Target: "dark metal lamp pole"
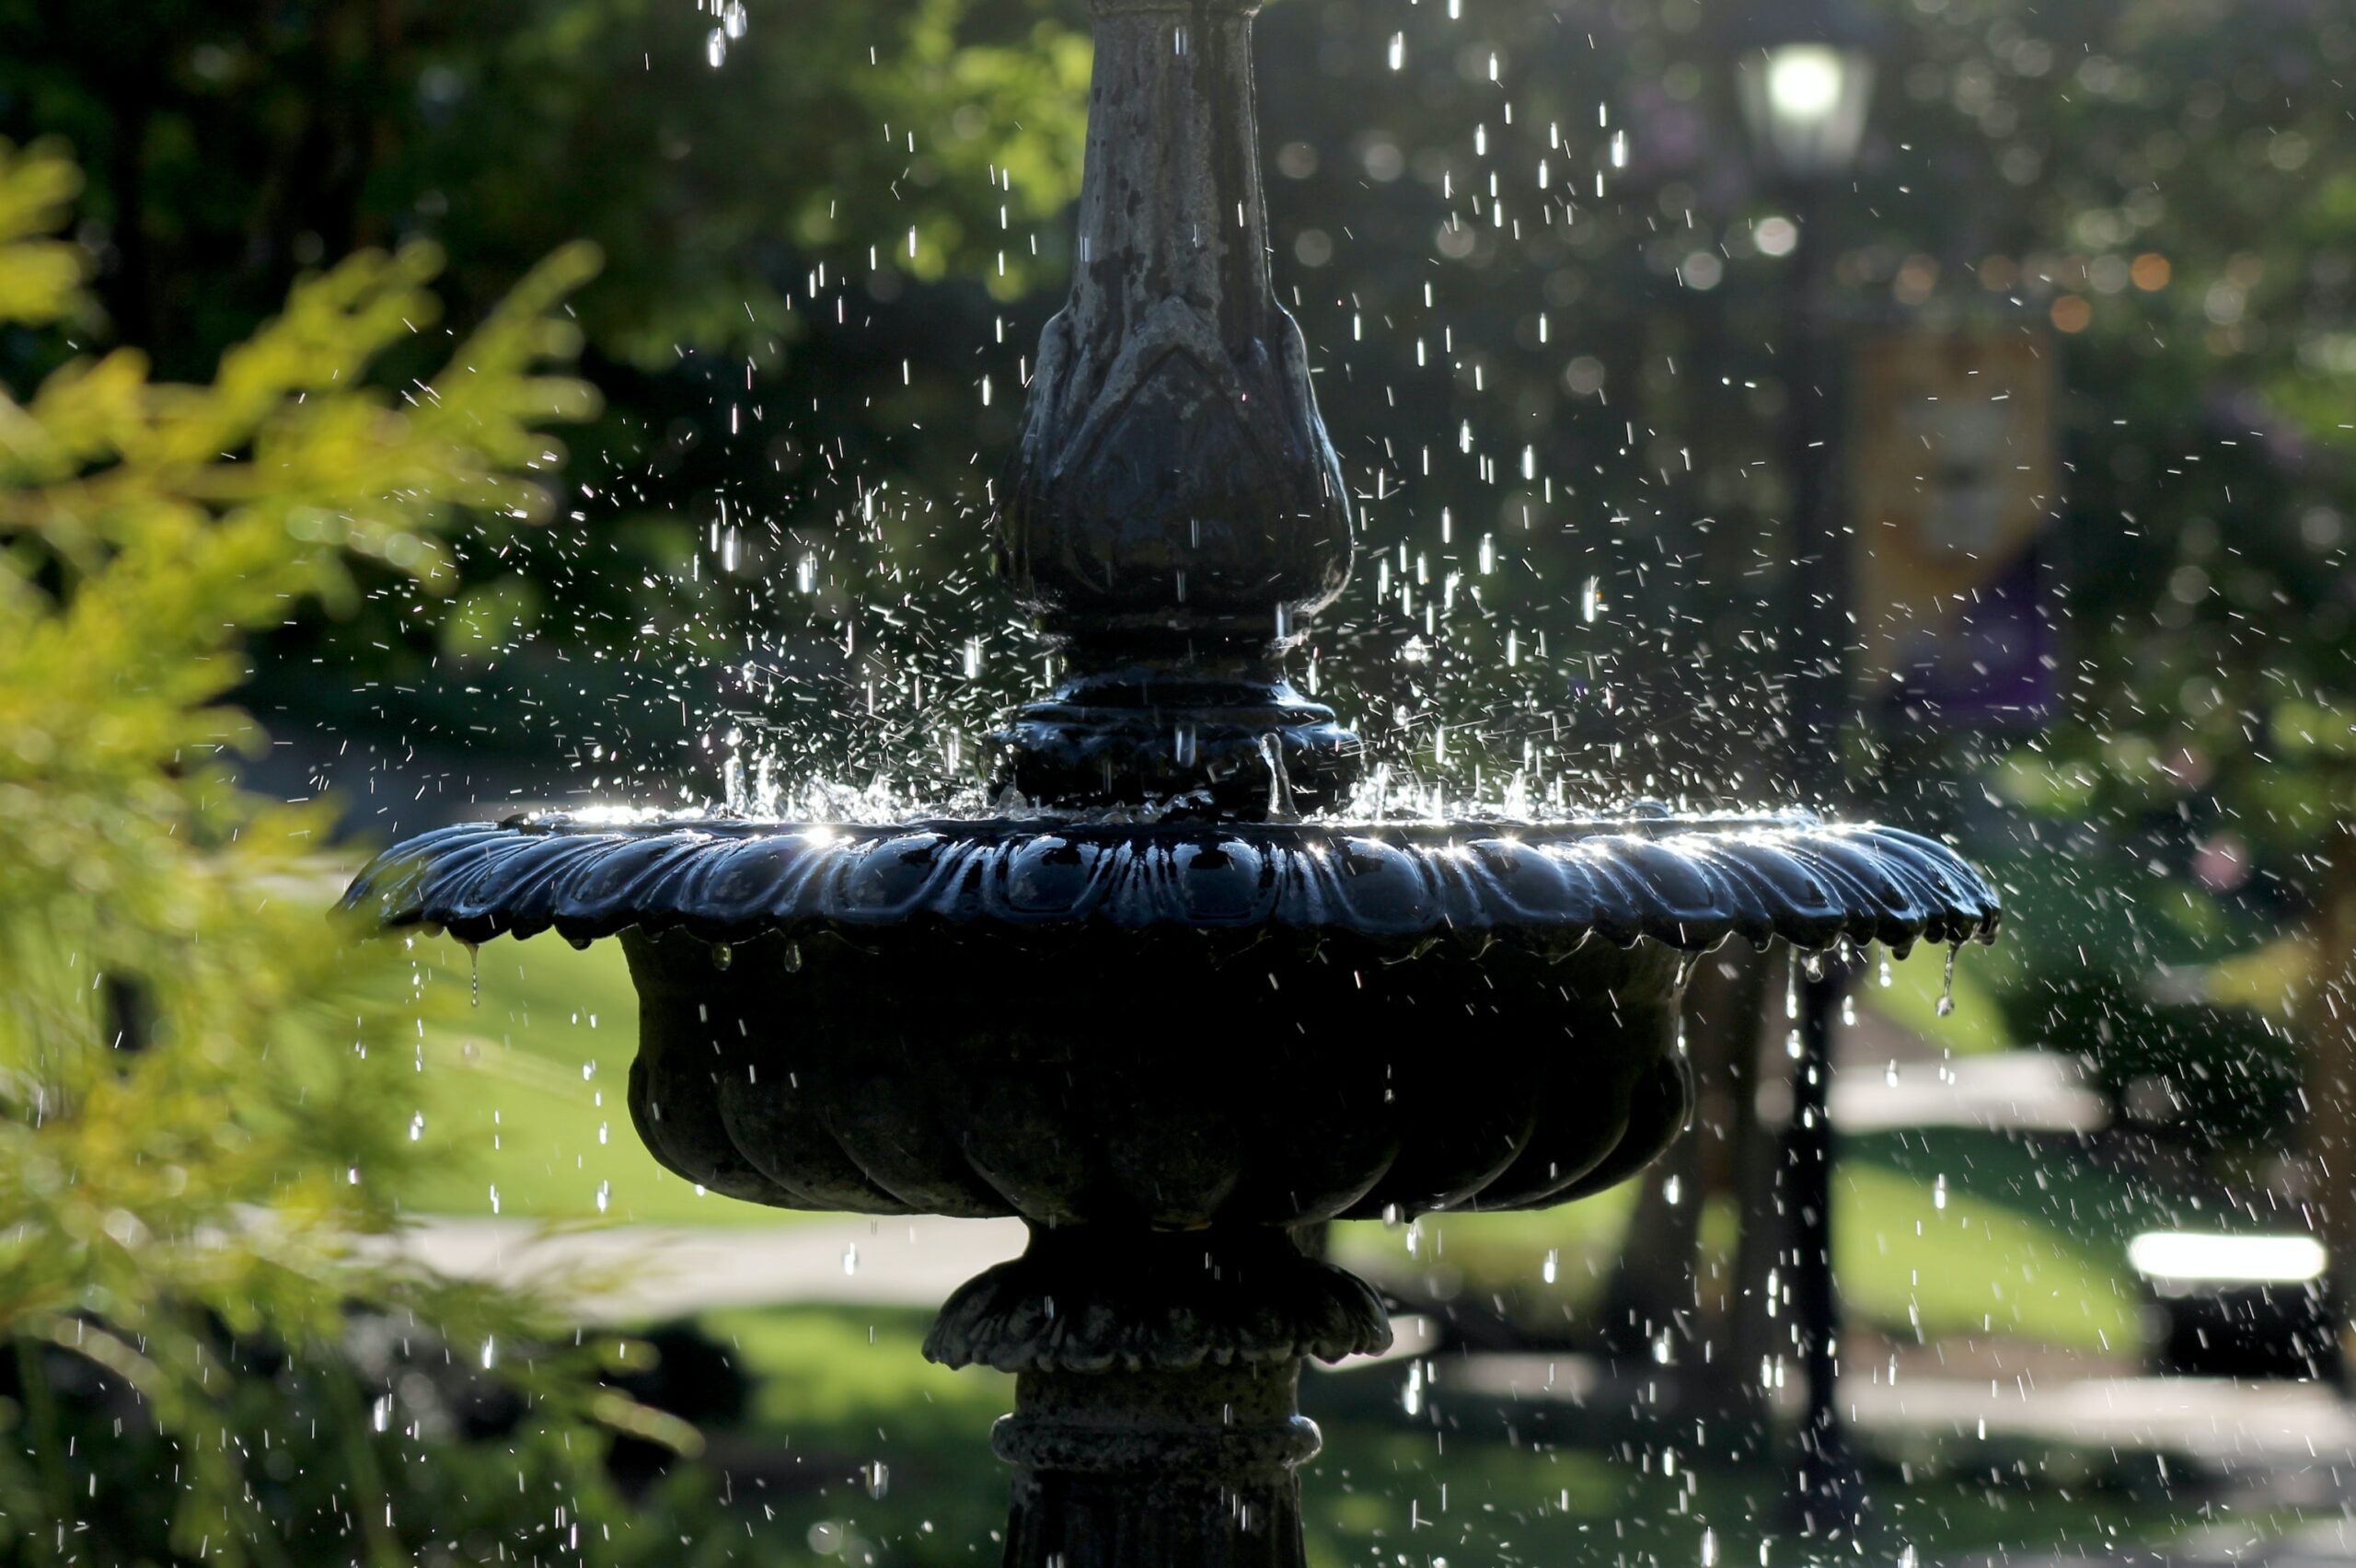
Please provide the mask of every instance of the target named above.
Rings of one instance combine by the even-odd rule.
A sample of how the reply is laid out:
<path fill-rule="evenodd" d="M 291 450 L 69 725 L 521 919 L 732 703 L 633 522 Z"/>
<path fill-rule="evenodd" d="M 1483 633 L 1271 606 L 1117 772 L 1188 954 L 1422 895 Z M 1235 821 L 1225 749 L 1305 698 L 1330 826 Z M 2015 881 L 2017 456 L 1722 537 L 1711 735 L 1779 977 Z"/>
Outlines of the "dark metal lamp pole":
<path fill-rule="evenodd" d="M 1791 493 L 1796 601 L 1791 610 L 1796 634 L 1790 726 L 1796 779 L 1816 805 L 1827 804 L 1842 785 L 1842 717 L 1847 706 L 1848 551 L 1836 481 L 1830 385 L 1833 380 L 1826 286 L 1831 258 L 1821 229 L 1829 187 L 1852 167 L 1863 136 L 1873 75 L 1874 24 L 1843 0 L 1777 5 L 1750 35 L 1738 62 L 1737 88 L 1756 157 L 1791 199 L 1799 233 L 1787 290 L 1785 468 Z M 1802 982 L 1796 1081 L 1776 1175 L 1791 1246 L 1780 1257 L 1792 1280 L 1793 1320 L 1806 1389 L 1796 1502 L 1803 1532 L 1827 1535 L 1854 1528 L 1862 1507 L 1861 1489 L 1836 1401 L 1840 1313 L 1833 1271 L 1831 1206 L 1831 1043 L 1841 998 L 1853 976 L 1833 960 Z"/>

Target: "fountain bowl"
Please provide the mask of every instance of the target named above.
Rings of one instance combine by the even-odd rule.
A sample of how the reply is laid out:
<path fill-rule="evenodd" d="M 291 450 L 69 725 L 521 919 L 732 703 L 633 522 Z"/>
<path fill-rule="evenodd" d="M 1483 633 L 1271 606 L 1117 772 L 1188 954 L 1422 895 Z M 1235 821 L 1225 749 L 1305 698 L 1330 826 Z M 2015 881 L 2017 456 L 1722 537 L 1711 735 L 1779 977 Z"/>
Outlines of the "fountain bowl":
<path fill-rule="evenodd" d="M 387 853 L 354 882 L 345 900 L 386 928 L 438 927 L 468 942 L 552 929 L 576 941 L 620 935 L 642 1005 L 629 1102 L 641 1136 L 662 1164 L 713 1191 L 775 1206 L 860 1212 L 1019 1216 L 1044 1229 L 1091 1226 L 1171 1230 L 1553 1205 L 1614 1183 L 1649 1160 L 1683 1125 L 1692 1096 L 1675 1015 L 1692 958 L 1730 939 L 1807 949 L 1991 939 L 2001 917 L 1993 890 L 1944 845 L 1889 827 L 1823 825 L 1803 816 L 1645 817 L 1571 822 L 1356 824 L 984 819 L 861 826 L 665 820 L 623 824 L 552 816 L 444 829 Z"/>

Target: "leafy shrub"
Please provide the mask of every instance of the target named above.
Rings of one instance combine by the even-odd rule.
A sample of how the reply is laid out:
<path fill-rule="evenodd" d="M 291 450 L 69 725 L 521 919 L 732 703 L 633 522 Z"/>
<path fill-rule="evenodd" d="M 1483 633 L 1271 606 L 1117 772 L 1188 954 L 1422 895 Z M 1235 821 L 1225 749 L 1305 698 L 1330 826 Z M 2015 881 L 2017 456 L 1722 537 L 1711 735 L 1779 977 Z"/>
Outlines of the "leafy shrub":
<path fill-rule="evenodd" d="M 211 386 L 157 385 L 135 349 L 87 354 L 74 345 L 93 329 L 80 248 L 56 237 L 77 186 L 74 166 L 55 149 L 0 147 L 0 328 L 52 332 L 59 363 L 31 389 L 0 388 L 0 1562 L 260 1563 L 612 1560 L 622 1515 L 598 1466 L 614 1426 L 678 1440 L 682 1430 L 597 1378 L 618 1347 L 586 1344 L 528 1298 L 439 1279 L 364 1241 L 397 1228 L 392 1191 L 415 1153 L 403 1107 L 420 1017 L 398 949 L 352 943 L 324 925 L 316 848 L 329 816 L 240 790 L 226 760 L 261 737 L 225 699 L 245 674 L 239 641 L 306 599 L 348 599 L 352 559 L 371 559 L 433 588 L 447 577 L 435 536 L 469 510 L 534 516 L 547 501 L 531 476 L 559 457 L 541 428 L 591 408 L 587 387 L 537 368 L 573 351 L 560 302 L 595 266 L 585 250 L 559 251 L 452 350 L 439 373 L 394 388 L 370 379 L 388 353 L 413 353 L 436 316 L 431 249 L 359 255 L 296 286 L 281 316 L 225 356 Z"/>

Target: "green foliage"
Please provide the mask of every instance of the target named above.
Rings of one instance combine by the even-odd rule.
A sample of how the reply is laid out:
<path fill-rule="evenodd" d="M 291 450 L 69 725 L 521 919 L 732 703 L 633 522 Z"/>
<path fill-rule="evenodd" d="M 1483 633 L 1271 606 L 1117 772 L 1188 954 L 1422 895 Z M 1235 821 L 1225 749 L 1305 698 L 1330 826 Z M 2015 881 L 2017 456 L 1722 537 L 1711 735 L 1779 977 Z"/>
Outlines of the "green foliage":
<path fill-rule="evenodd" d="M 587 411 L 588 390 L 535 367 L 573 346 L 557 305 L 593 268 L 587 250 L 563 250 L 525 279 L 432 377 L 394 388 L 372 384 L 369 368 L 434 318 L 431 250 L 360 255 L 299 285 L 281 316 L 226 355 L 210 386 L 158 384 L 133 350 L 69 360 L 27 393 L 0 395 L 0 1340 L 15 1349 L 0 1412 L 0 1560 L 279 1562 L 306 1532 L 341 1537 L 341 1561 L 404 1562 L 445 1522 L 544 1533 L 548 1509 L 533 1496 L 527 1527 L 508 1516 L 523 1476 L 562 1488 L 570 1508 L 598 1507 L 595 1421 L 653 1419 L 595 1380 L 598 1352 L 530 1353 L 558 1332 L 528 1301 L 435 1279 L 363 1242 L 395 1228 L 394 1192 L 415 1154 L 401 1113 L 420 1019 L 397 951 L 354 947 L 319 920 L 308 859 L 329 818 L 241 790 L 225 759 L 260 737 L 222 698 L 243 676 L 239 642 L 305 599 L 348 597 L 352 557 L 445 581 L 433 534 L 468 508 L 534 516 L 546 502 L 532 476 L 559 456 L 537 427 Z M 473 1506 L 404 1507 L 452 1479 L 396 1451 L 432 1437 L 350 1345 L 362 1306 L 388 1333 L 490 1366 L 516 1409 L 496 1458 L 472 1458 Z M 0 326 L 76 317 L 79 252 L 47 237 L 64 220 L 75 177 L 60 152 L 0 146 Z M 294 1475 L 268 1458 L 317 1426 Z"/>

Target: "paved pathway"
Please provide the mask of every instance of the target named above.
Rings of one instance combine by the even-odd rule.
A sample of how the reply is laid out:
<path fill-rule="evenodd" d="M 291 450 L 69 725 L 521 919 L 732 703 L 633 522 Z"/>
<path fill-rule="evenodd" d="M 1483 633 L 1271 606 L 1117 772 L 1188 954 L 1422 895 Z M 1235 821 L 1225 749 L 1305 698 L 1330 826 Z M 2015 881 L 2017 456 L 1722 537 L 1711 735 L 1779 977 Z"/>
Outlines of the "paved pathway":
<path fill-rule="evenodd" d="M 548 1285 L 593 1320 L 643 1322 L 719 1307 L 795 1302 L 937 1307 L 958 1284 L 1023 1250 L 1024 1229 L 1018 1220 L 952 1220 L 928 1216 L 726 1228 L 623 1227 L 555 1231 L 525 1220 L 433 1218 L 405 1234 L 398 1248 L 442 1272 L 457 1277 Z"/>

